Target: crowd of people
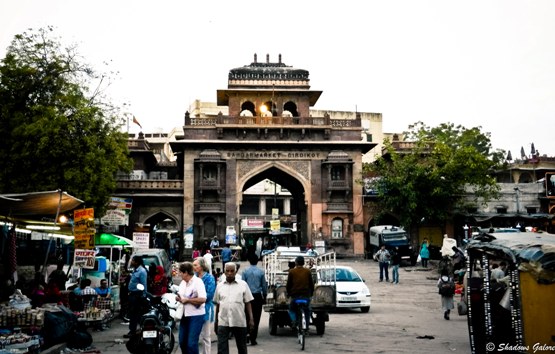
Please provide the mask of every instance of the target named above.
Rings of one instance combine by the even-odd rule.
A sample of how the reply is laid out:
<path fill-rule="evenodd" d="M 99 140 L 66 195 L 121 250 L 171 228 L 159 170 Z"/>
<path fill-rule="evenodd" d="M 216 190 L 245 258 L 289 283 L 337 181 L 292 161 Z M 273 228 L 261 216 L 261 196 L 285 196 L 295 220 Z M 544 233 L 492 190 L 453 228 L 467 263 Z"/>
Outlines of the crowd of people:
<path fill-rule="evenodd" d="M 212 329 L 218 338 L 218 353 L 229 353 L 230 338 L 234 339 L 239 354 L 247 353 L 247 347 L 257 345 L 259 324 L 268 289 L 264 271 L 258 266 L 259 258 L 254 252 L 248 255 L 249 266 L 238 275 L 240 265 L 223 256 L 221 258 L 223 273 L 219 275 L 219 269 L 213 264 L 210 249 L 205 249 L 204 254 L 200 251 L 193 254 L 192 260 L 179 263 L 179 276 L 181 280 L 177 293 L 176 300 L 182 304 L 182 314 L 178 330 L 179 347 L 183 353 L 211 354 L 211 335 Z M 310 270 L 304 267 L 304 257 L 296 257 L 295 265 L 290 271 L 287 283 L 288 294 L 293 299 L 300 297 L 310 299 L 314 290 L 314 285 Z M 155 290 L 140 256 L 131 260 L 133 268 L 128 285 L 130 309 L 134 307 L 133 302 L 142 295 L 137 285 L 142 283 L 145 290 L 151 293 Z M 135 311 L 129 311 L 129 332 L 123 337 L 130 338 L 136 331 L 140 314 Z M 289 313 L 293 324 L 295 321 L 294 300 L 291 301 Z M 164 274 L 157 268 L 155 277 Z M 219 244 L 212 242 L 213 248 L 219 248 Z M 222 251 L 230 248 L 224 245 Z"/>
<path fill-rule="evenodd" d="M 437 262 L 437 268 L 439 275 L 437 283 L 438 289 L 441 299 L 441 305 L 445 321 L 449 320 L 451 311 L 454 307 L 454 297 L 456 293 L 461 294 L 461 301 L 463 301 L 462 297 L 464 274 L 466 270 L 466 258 L 463 251 L 456 246 L 448 247 L 455 241 L 444 234 L 444 245 L 442 249 L 442 253 L 443 257 Z M 399 284 L 399 267 L 401 263 L 401 258 L 398 251 L 398 246 L 388 249 L 383 244 L 373 257 L 379 264 L 379 282 L 389 282 L 389 269 L 391 266 L 392 284 Z M 421 268 L 425 269 L 429 267 L 430 251 L 430 243 L 428 239 L 424 238 L 418 250 L 418 259 Z M 491 278 L 493 280 L 502 278 L 504 275 L 502 267 L 506 267 L 505 261 L 498 265 L 494 264 L 492 269 Z"/>

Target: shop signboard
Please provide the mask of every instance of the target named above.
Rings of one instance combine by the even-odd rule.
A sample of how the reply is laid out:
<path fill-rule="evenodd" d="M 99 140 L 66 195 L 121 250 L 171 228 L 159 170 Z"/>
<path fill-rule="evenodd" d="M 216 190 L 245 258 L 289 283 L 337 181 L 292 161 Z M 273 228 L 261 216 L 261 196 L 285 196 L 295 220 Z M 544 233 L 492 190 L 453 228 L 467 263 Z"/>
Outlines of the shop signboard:
<path fill-rule="evenodd" d="M 121 209 L 108 209 L 105 214 L 101 219 L 102 226 L 103 225 L 121 226 L 128 225 L 129 215 L 125 213 L 127 212 L 125 210 Z"/>
<path fill-rule="evenodd" d="M 94 208 L 86 208 L 84 209 L 78 209 L 74 211 L 74 233 L 75 241 L 74 239 L 75 249 L 93 249 L 95 245 L 94 240 L 95 233 L 96 231 L 94 221 Z"/>
<path fill-rule="evenodd" d="M 280 220 L 271 220 L 270 223 L 270 233 L 273 235 L 278 235 L 281 233 L 280 230 Z"/>
<path fill-rule="evenodd" d="M 79 267 L 83 269 L 94 269 L 95 263 L 95 250 L 85 249 L 75 249 L 74 254 L 74 265 L 76 268 Z"/>
<path fill-rule="evenodd" d="M 226 244 L 231 245 L 237 244 L 237 237 L 236 232 L 234 226 L 227 226 L 226 229 L 226 233 L 225 240 Z"/>
<path fill-rule="evenodd" d="M 133 240 L 135 244 L 135 248 L 138 249 L 148 249 L 150 244 L 150 234 L 147 232 L 133 232 Z"/>

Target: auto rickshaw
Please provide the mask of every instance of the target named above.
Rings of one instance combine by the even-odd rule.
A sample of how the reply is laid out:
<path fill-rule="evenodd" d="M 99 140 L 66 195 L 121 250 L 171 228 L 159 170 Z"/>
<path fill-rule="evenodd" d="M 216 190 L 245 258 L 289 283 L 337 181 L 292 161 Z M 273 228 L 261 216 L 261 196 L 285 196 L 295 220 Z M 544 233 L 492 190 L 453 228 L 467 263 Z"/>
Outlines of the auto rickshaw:
<path fill-rule="evenodd" d="M 485 233 L 475 237 L 466 247 L 468 255 L 465 292 L 470 343 L 472 353 L 486 353 L 500 351 L 523 353 L 551 352 L 555 351 L 555 235 L 546 233 L 520 232 L 518 233 Z M 499 271 L 492 272 L 492 268 L 499 268 L 493 264 L 506 266 L 501 277 Z"/>

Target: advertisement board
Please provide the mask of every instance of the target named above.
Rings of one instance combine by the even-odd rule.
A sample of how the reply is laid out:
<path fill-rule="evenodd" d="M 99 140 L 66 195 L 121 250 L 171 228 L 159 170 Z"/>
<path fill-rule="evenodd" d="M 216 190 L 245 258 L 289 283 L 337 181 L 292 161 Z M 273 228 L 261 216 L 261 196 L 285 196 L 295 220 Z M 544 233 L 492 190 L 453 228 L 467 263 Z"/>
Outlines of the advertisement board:
<path fill-rule="evenodd" d="M 74 211 L 74 241 L 75 249 L 93 249 L 95 245 L 94 244 L 94 237 L 96 231 L 94 221 L 94 208 L 87 208 L 85 209 L 78 209 Z"/>
<path fill-rule="evenodd" d="M 145 248 L 148 249 L 150 244 L 150 234 L 147 232 L 133 232 L 133 240 L 135 244 L 135 248 L 137 249 L 141 249 Z"/>

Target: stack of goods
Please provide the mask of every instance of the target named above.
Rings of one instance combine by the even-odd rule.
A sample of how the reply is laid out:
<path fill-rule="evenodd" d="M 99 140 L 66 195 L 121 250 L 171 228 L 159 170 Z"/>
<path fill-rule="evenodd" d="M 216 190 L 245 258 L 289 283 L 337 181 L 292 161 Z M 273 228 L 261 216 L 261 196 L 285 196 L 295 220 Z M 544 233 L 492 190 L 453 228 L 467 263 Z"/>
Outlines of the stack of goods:
<path fill-rule="evenodd" d="M 112 305 L 112 301 L 109 299 L 103 298 L 99 298 L 94 301 L 94 307 L 99 308 L 97 309 L 111 310 Z"/>
<path fill-rule="evenodd" d="M 2 331 L 0 334 L 0 352 L 17 353 L 25 353 L 34 351 L 39 349 L 41 344 L 41 337 L 37 335 L 30 335 L 23 333 L 15 331 L 14 332 L 8 331 Z"/>
<path fill-rule="evenodd" d="M 2 306 L 0 309 L 0 327 L 19 327 L 23 326 L 36 327 L 42 327 L 44 323 L 44 309 L 38 308 L 34 309 L 30 308 L 21 309 L 15 308 L 11 306 Z"/>
<path fill-rule="evenodd" d="M 78 314 L 78 320 L 83 321 L 94 321 L 103 320 L 109 318 L 112 312 L 108 309 L 100 309 L 96 307 L 92 306 L 85 306 L 85 310 L 79 313 Z"/>

